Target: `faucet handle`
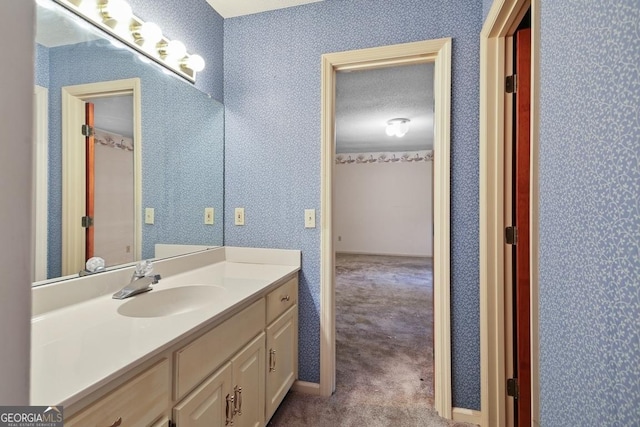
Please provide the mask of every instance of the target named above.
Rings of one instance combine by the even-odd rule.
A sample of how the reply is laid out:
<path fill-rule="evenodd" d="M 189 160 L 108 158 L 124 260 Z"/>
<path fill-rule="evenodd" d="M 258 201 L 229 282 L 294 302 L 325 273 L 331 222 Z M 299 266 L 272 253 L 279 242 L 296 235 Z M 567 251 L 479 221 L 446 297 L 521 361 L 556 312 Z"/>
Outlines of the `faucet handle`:
<path fill-rule="evenodd" d="M 143 277 L 148 275 L 152 272 L 153 268 L 153 263 L 149 260 L 144 260 L 136 264 L 135 271 L 134 275 L 137 277 Z"/>

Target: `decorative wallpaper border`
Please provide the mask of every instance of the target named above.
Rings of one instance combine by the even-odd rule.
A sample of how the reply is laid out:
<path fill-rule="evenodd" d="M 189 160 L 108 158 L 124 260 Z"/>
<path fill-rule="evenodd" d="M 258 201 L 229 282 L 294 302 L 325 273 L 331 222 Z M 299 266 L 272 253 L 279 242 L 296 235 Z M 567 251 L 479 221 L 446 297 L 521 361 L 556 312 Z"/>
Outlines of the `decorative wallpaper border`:
<path fill-rule="evenodd" d="M 381 163 L 410 162 L 426 162 L 433 161 L 433 150 L 423 150 L 425 151 L 407 152 L 388 152 L 366 153 L 341 153 L 336 155 L 335 160 L 335 164 L 339 165 L 344 164 Z"/>
<path fill-rule="evenodd" d="M 127 151 L 133 151 L 134 147 L 134 143 L 132 138 L 126 137 L 115 133 L 95 128 L 94 139 L 95 143 L 105 146 L 113 148 L 121 149 Z"/>

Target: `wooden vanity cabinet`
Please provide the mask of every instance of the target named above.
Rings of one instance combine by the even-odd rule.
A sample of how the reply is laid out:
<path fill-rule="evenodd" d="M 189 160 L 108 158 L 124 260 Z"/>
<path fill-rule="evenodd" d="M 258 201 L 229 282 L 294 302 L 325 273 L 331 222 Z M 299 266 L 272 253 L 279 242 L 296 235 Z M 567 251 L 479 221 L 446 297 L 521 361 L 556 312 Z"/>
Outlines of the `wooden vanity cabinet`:
<path fill-rule="evenodd" d="M 205 331 L 195 338 L 188 338 L 162 353 L 150 367 L 77 412 L 65 423 L 65 427 L 109 426 L 146 427 L 225 427 L 263 427 L 271 417 L 297 377 L 298 363 L 298 275 L 219 324 Z"/>

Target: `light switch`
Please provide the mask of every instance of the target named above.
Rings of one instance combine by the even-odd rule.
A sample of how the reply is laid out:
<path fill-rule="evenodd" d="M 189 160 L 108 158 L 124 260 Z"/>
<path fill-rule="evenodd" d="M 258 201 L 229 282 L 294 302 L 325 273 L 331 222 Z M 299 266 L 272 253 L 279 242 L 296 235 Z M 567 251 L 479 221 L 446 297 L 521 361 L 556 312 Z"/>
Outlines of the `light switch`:
<path fill-rule="evenodd" d="M 315 209 L 305 209 L 305 228 L 314 228 L 316 227 L 315 218 Z"/>
<path fill-rule="evenodd" d="M 235 225 L 245 225 L 244 208 L 235 208 L 235 216 L 234 214 L 235 220 Z"/>
<path fill-rule="evenodd" d="M 145 224 L 154 224 L 154 208 L 145 208 Z"/>
<path fill-rule="evenodd" d="M 207 207 L 209 208 L 205 208 L 204 219 L 204 224 L 211 225 L 215 224 L 214 223 L 214 208 L 212 207 Z"/>

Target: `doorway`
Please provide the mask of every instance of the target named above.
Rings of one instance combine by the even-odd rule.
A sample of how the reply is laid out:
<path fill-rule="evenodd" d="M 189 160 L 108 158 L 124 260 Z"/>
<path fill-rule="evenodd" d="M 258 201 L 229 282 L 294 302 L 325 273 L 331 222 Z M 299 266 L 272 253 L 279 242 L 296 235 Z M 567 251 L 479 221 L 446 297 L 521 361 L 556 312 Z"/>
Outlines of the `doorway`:
<path fill-rule="evenodd" d="M 101 99 L 129 99 L 132 113 L 132 148 L 128 142 L 122 142 L 121 138 L 113 138 L 113 131 L 107 135 L 102 132 L 101 137 L 106 144 L 118 145 L 121 152 L 132 150 L 133 156 L 133 170 L 128 191 L 133 195 L 133 237 L 131 242 L 123 244 L 124 256 L 130 256 L 134 259 L 139 259 L 141 252 L 141 139 L 141 113 L 140 82 L 138 78 L 63 87 L 62 96 L 63 165 L 62 170 L 63 183 L 62 244 L 62 275 L 74 274 L 83 269 L 86 258 L 86 234 L 82 219 L 86 214 L 87 199 L 86 194 L 86 156 L 85 137 L 81 131 L 85 118 L 85 105 L 88 101 L 102 103 Z M 108 259 L 106 264 L 113 264 Z M 97 252 L 96 256 L 103 256 Z"/>
<path fill-rule="evenodd" d="M 408 419 L 418 419 L 433 408 L 433 110 L 434 63 L 423 63 L 354 71 L 337 71 L 336 79 L 334 207 L 336 323 L 336 397 L 347 401 L 358 400 L 372 408 L 383 407 L 390 402 L 402 402 Z"/>
<path fill-rule="evenodd" d="M 450 236 L 449 220 L 450 198 L 449 141 L 451 70 L 451 38 L 322 55 L 322 169 L 321 208 L 322 212 L 321 227 L 321 332 L 320 355 L 320 383 L 318 393 L 329 397 L 335 390 L 335 250 L 334 246 L 335 232 L 333 222 L 334 211 L 335 137 L 335 81 L 337 72 L 348 70 L 364 70 L 404 64 L 434 63 L 434 91 L 435 105 L 434 128 L 434 205 L 434 301 L 434 367 L 435 408 L 439 415 L 451 419 L 450 334 L 449 268 L 450 262 Z"/>
<path fill-rule="evenodd" d="M 95 111 L 94 152 L 94 209 L 93 226 L 94 236 L 93 254 L 104 259 L 107 267 L 135 261 L 134 255 L 135 217 L 134 192 L 134 150 L 136 143 L 133 138 L 133 96 L 129 94 L 95 98 L 91 100 Z M 86 252 L 85 259 L 93 255 Z"/>

